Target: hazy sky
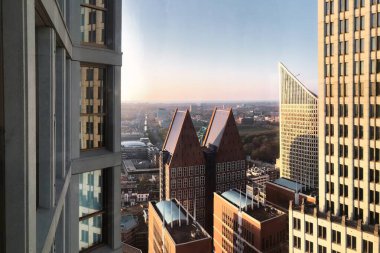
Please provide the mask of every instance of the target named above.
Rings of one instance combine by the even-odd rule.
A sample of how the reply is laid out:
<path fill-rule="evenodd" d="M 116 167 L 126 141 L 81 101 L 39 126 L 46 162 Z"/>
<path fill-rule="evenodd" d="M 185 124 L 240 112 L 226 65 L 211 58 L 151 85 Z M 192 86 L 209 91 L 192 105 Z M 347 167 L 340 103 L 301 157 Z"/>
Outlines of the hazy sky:
<path fill-rule="evenodd" d="M 313 0 L 123 0 L 123 56 L 122 79 L 122 101 L 177 101 L 200 100 L 278 100 L 278 61 L 283 62 L 308 87 L 313 91 L 317 92 L 317 1 Z"/>

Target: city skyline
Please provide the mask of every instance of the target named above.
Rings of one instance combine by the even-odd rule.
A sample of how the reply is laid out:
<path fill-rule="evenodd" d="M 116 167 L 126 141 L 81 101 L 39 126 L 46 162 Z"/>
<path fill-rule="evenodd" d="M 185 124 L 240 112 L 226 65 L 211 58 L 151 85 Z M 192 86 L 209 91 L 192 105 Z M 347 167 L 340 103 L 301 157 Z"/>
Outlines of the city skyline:
<path fill-rule="evenodd" d="M 278 79 L 277 66 L 279 61 L 283 62 L 292 69 L 298 69 L 297 77 L 316 93 L 317 85 L 317 3 L 297 0 L 286 4 L 281 1 L 268 1 L 258 4 L 253 1 L 218 1 L 218 5 L 213 1 L 203 1 L 179 2 L 166 0 L 158 1 L 133 1 L 127 0 L 123 6 L 123 52 L 122 87 L 121 102 L 155 102 L 237 100 L 247 101 L 260 100 L 278 100 Z"/>

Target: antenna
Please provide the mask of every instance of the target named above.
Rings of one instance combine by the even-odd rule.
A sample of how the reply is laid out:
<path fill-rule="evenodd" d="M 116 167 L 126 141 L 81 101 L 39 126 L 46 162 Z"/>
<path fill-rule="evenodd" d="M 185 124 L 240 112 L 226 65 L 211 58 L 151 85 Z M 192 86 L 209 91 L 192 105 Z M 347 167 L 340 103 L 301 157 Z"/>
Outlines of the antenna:
<path fill-rule="evenodd" d="M 252 189 L 251 202 L 251 207 L 253 211 L 253 204 L 254 190 L 254 185 L 252 181 Z"/>
<path fill-rule="evenodd" d="M 181 206 L 182 205 L 178 204 L 178 214 L 179 218 L 178 216 L 179 222 L 179 227 L 181 227 L 181 221 L 180 212 Z"/>
<path fill-rule="evenodd" d="M 241 188 L 240 186 L 239 195 L 239 212 L 241 212 Z"/>
<path fill-rule="evenodd" d="M 171 199 L 171 210 L 170 214 L 172 219 L 171 224 L 171 228 L 173 228 L 173 222 L 174 224 L 173 219 L 173 212 L 172 205 L 173 203 Z"/>
<path fill-rule="evenodd" d="M 247 191 L 245 194 L 245 204 L 244 202 L 245 206 L 245 211 L 247 211 L 247 206 L 248 208 L 247 201 Z"/>
<path fill-rule="evenodd" d="M 196 221 L 196 200 L 197 200 L 195 197 L 194 202 L 194 221 Z"/>
<path fill-rule="evenodd" d="M 186 203 L 187 207 L 187 216 L 186 214 L 187 218 L 186 216 L 187 224 L 188 226 L 189 224 L 189 201 L 187 196 L 187 203 L 186 201 L 187 205 Z"/>

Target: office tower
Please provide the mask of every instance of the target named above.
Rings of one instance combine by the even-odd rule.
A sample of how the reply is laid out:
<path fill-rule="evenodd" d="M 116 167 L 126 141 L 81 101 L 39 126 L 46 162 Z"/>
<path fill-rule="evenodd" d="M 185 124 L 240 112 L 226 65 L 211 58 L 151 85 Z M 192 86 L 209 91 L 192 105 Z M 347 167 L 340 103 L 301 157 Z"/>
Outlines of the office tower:
<path fill-rule="evenodd" d="M 206 159 L 206 217 L 212 217 L 213 213 L 213 191 L 223 192 L 233 188 L 236 188 L 245 192 L 246 186 L 246 178 L 245 155 L 239 133 L 235 121 L 232 109 L 215 109 L 209 123 L 203 143 L 203 149 Z M 205 227 L 208 232 L 212 234 L 213 219 L 206 219 Z"/>
<path fill-rule="evenodd" d="M 159 202 L 149 202 L 149 246 L 148 253 L 161 253 L 170 252 L 177 253 L 208 253 L 212 252 L 212 239 L 202 227 L 195 219 L 196 214 L 194 214 L 194 218 L 175 198 L 170 200 L 163 200 Z"/>
<path fill-rule="evenodd" d="M 197 219 L 200 224 L 204 225 L 205 213 L 205 160 L 190 115 L 188 111 L 180 111 L 176 110 L 169 128 L 168 133 L 161 152 L 160 173 L 160 199 L 162 200 L 175 198 L 192 214 L 195 207 L 197 211 Z"/>
<path fill-rule="evenodd" d="M 121 0 L 64 0 L 50 1 L 16 0 L 0 2 L 0 60 L 0 109 L 1 144 L 0 153 L 1 168 L 0 176 L 0 252 L 61 252 L 68 253 L 84 251 L 99 252 L 121 252 L 120 231 L 120 80 L 121 54 Z"/>
<path fill-rule="evenodd" d="M 283 64 L 279 64 L 280 78 L 280 152 L 279 165 L 281 177 L 283 177 L 312 188 L 316 188 L 318 184 L 318 100 L 315 94 L 308 90 Z"/>
<path fill-rule="evenodd" d="M 378 80 L 380 67 L 378 52 L 380 39 L 377 35 L 379 27 L 378 16 L 379 1 L 319 0 L 318 5 L 319 95 L 319 205 L 313 209 L 306 205 L 299 207 L 290 206 L 289 215 L 289 246 L 296 252 L 317 252 L 379 252 L 379 214 L 380 210 L 379 199 L 379 168 L 380 152 L 378 147 L 379 143 L 379 127 L 380 105 L 378 98 L 380 87 Z"/>
<path fill-rule="evenodd" d="M 223 193 L 214 193 L 214 213 L 213 217 L 214 221 L 213 237 L 214 247 L 214 253 L 220 253 L 225 252 L 229 253 L 236 252 L 286 252 L 287 248 L 287 218 L 285 213 L 278 210 L 273 207 L 260 203 L 248 197 L 245 193 L 234 188 Z"/>

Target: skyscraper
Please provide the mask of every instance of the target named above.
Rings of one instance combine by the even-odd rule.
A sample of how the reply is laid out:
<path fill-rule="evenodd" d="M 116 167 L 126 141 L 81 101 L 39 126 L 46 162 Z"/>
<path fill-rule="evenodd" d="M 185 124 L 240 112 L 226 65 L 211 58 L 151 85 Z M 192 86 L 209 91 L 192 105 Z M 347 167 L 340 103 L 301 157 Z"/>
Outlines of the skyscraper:
<path fill-rule="evenodd" d="M 16 0 L 0 2 L 0 17 L 0 95 L 1 99 L 0 126 L 0 158 L 1 164 L 0 181 L 0 252 L 58 252 L 69 253 L 82 251 L 101 252 L 121 252 L 120 231 L 120 79 L 121 55 L 121 0 L 64 0 L 50 1 Z"/>
<path fill-rule="evenodd" d="M 280 78 L 280 153 L 279 164 L 281 176 L 307 186 L 314 188 L 318 187 L 318 100 L 315 94 L 308 90 L 283 64 L 279 64 Z"/>
<path fill-rule="evenodd" d="M 203 142 L 203 149 L 206 159 L 206 217 L 213 217 L 214 200 L 213 196 L 214 192 L 223 192 L 235 188 L 245 192 L 246 186 L 246 170 L 245 155 L 242 142 L 236 124 L 232 109 L 223 109 L 215 108 L 210 120 Z M 213 225 L 213 219 L 206 219 L 205 228 L 209 233 L 212 233 Z"/>
<path fill-rule="evenodd" d="M 318 5 L 319 88 L 319 206 L 314 208 L 304 205 L 297 207 L 290 206 L 289 215 L 289 245 L 293 252 L 326 252 L 379 252 L 379 215 L 380 211 L 379 170 L 380 153 L 379 144 L 379 131 L 380 103 L 377 98 L 380 93 L 380 86 L 378 81 L 380 70 L 380 63 L 378 54 L 380 38 L 377 34 L 380 26 L 378 10 L 379 6 L 378 1 L 370 0 L 351 1 L 345 0 L 319 0 Z"/>

